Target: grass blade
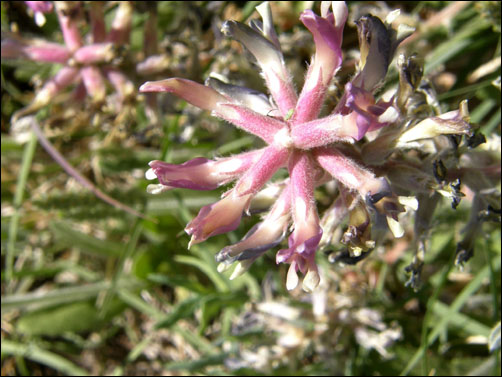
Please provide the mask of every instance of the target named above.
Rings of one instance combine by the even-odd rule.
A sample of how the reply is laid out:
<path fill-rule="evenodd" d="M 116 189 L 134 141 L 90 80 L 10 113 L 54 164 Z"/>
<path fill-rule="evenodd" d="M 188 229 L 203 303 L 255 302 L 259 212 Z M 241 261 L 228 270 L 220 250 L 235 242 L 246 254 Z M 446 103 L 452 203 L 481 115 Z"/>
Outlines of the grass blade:
<path fill-rule="evenodd" d="M 84 376 L 89 375 L 87 371 L 77 366 L 68 360 L 61 356 L 43 349 L 36 345 L 32 344 L 26 344 L 18 343 L 3 339 L 2 344 L 1 351 L 3 355 L 12 355 L 24 357 L 36 362 L 46 365 L 60 372 L 65 375 Z"/>

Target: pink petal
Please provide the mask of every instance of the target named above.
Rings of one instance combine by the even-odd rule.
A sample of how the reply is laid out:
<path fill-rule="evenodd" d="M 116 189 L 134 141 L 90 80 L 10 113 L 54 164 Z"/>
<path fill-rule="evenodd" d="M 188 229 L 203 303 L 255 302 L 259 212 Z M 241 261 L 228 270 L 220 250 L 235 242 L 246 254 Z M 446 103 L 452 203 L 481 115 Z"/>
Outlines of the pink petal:
<path fill-rule="evenodd" d="M 21 41 L 13 39 L 6 39 L 1 41 L 1 54 L 2 58 L 24 58 L 36 61 L 43 62 L 60 63 L 65 64 L 72 54 L 65 46 L 49 42 L 33 40 L 34 41 Z"/>
<path fill-rule="evenodd" d="M 92 1 L 90 4 L 90 10 L 89 14 L 92 32 L 93 42 L 98 43 L 104 42 L 106 38 L 106 33 L 105 18 L 103 17 L 104 13 L 104 2 L 98 1 Z"/>
<path fill-rule="evenodd" d="M 378 201 L 381 197 L 386 196 L 391 194 L 390 186 L 384 178 L 378 178 L 371 172 L 360 165 L 354 160 L 346 156 L 334 148 L 319 148 L 314 150 L 314 155 L 317 162 L 337 180 L 350 189 L 358 191 L 365 201 L 368 198 L 373 201 Z"/>
<path fill-rule="evenodd" d="M 39 103 L 44 105 L 50 102 L 54 97 L 58 93 L 73 82 L 77 78 L 79 74 L 79 68 L 65 66 L 57 72 L 57 73 L 52 79 L 47 82 L 37 94 L 34 101 L 35 103 Z"/>
<path fill-rule="evenodd" d="M 214 114 L 232 123 L 238 127 L 261 138 L 269 144 L 273 143 L 276 133 L 282 129 L 288 127 L 285 123 L 274 118 L 263 115 L 260 114 L 240 105 L 232 104 L 226 103 L 228 104 L 220 104 Z"/>
<path fill-rule="evenodd" d="M 55 4 L 58 17 L 64 40 L 67 48 L 71 51 L 75 51 L 83 45 L 82 38 L 79 29 L 79 23 L 82 17 L 82 10 L 80 2 L 62 1 L 56 1 Z"/>
<path fill-rule="evenodd" d="M 354 116 L 358 114 L 351 115 L 334 114 L 327 117 L 299 124 L 294 126 L 291 131 L 291 136 L 295 147 L 303 149 L 310 149 L 322 146 L 336 142 L 352 142 L 358 133 L 358 130 Z"/>
<path fill-rule="evenodd" d="M 185 188 L 197 190 L 212 190 L 235 179 L 248 169 L 257 161 L 263 152 L 263 150 L 258 150 L 230 157 L 219 159 L 215 161 L 204 158 L 196 158 L 179 165 L 171 164 L 160 161 L 154 161 L 150 162 L 151 172 L 147 172 L 147 178 L 158 178 L 160 183 L 167 186 L 181 188 Z"/>
<path fill-rule="evenodd" d="M 51 1 L 25 1 L 24 3 L 35 12 L 50 13 L 53 9 L 53 5 Z"/>
<path fill-rule="evenodd" d="M 190 80 L 178 78 L 173 78 L 169 79 L 156 81 L 150 81 L 143 84 L 139 89 L 140 92 L 168 92 L 173 93 L 190 103 L 205 110 L 216 111 L 218 107 L 218 103 L 225 103 L 229 101 L 226 98 L 210 87 L 200 84 Z"/>
<path fill-rule="evenodd" d="M 313 35 L 316 48 L 316 53 L 307 73 L 307 77 L 296 107 L 294 119 L 299 122 L 304 122 L 314 119 L 318 114 L 321 108 L 326 90 L 336 70 L 340 67 L 342 60 L 342 53 L 341 48 L 343 29 L 347 15 L 340 10 L 338 16 L 337 24 L 335 24 L 335 18 L 333 14 L 329 13 L 324 17 L 317 16 L 311 10 L 307 10 L 302 13 L 300 19 Z"/>
<path fill-rule="evenodd" d="M 233 245 L 225 247 L 217 254 L 216 259 L 219 262 L 232 263 L 237 260 L 243 260 L 256 258 L 271 248 L 276 246 L 283 238 L 289 225 L 291 200 L 290 189 L 289 185 L 284 189 L 272 208 L 263 221 L 255 225 L 246 235 L 243 240 Z"/>
<path fill-rule="evenodd" d="M 198 215 L 186 226 L 185 231 L 192 236 L 189 247 L 193 244 L 199 243 L 212 236 L 228 232 L 237 228 L 240 222 L 243 210 L 247 207 L 252 196 L 251 194 L 243 196 L 236 195 L 231 191 L 229 194 L 219 201 L 213 204 L 205 206 L 201 209 Z"/>
<path fill-rule="evenodd" d="M 320 282 L 312 275 L 318 276 L 315 260 L 315 254 L 322 235 L 313 193 L 317 177 L 319 170 L 315 163 L 307 153 L 297 151 L 292 153 L 289 163 L 289 169 L 291 178 L 292 196 L 292 211 L 294 223 L 294 230 L 289 239 L 289 248 L 281 250 L 277 253 L 276 258 L 277 263 L 291 263 L 290 273 L 294 263 L 295 265 L 294 269 L 296 273 L 296 266 L 304 274 L 310 271 L 309 279 L 307 283 L 308 289 L 311 289 Z M 290 281 L 289 272 L 288 274 L 288 286 Z M 293 276 L 291 279 L 295 280 Z"/>
<path fill-rule="evenodd" d="M 357 126 L 357 136 L 355 136 L 355 140 L 360 140 L 365 136 L 367 132 L 373 131 L 385 126 L 396 121 L 398 119 L 399 115 L 398 111 L 392 107 L 392 103 L 380 101 L 377 105 L 371 92 L 370 92 L 348 83 L 345 90 L 346 96 L 346 107 L 354 111 L 358 115 L 354 114 L 352 116 Z"/>
<path fill-rule="evenodd" d="M 85 64 L 105 63 L 109 63 L 116 56 L 116 52 L 113 43 L 97 43 L 95 44 L 87 45 L 80 48 L 74 53 L 73 57 L 78 63 Z"/>
<path fill-rule="evenodd" d="M 104 73 L 105 73 L 107 78 L 113 86 L 118 95 L 120 100 L 122 101 L 126 98 L 132 96 L 135 92 L 135 87 L 132 81 L 130 81 L 127 75 L 116 69 L 108 68 L 103 68 Z"/>
<path fill-rule="evenodd" d="M 132 18 L 133 10 L 132 2 L 128 1 L 120 1 L 115 16 L 112 22 L 112 26 L 107 38 L 108 41 L 119 45 L 125 44 L 129 42 L 130 36 Z"/>
<path fill-rule="evenodd" d="M 143 61 L 137 64 L 136 68 L 136 72 L 141 75 L 145 75 L 146 76 L 160 73 L 164 71 L 169 67 L 170 61 L 167 55 L 161 54 L 163 55 L 154 55 L 150 56 Z"/>
<path fill-rule="evenodd" d="M 275 173 L 275 172 L 285 164 L 289 155 L 289 150 L 286 148 L 278 147 L 271 145 L 266 147 L 261 157 L 239 180 L 236 184 L 234 191 L 237 195 L 245 196 L 249 194 L 255 194 Z"/>
<path fill-rule="evenodd" d="M 81 72 L 82 78 L 88 94 L 92 97 L 93 101 L 100 102 L 104 100 L 106 93 L 106 87 L 103 77 L 98 67 L 92 66 L 86 66 L 81 68 Z"/>

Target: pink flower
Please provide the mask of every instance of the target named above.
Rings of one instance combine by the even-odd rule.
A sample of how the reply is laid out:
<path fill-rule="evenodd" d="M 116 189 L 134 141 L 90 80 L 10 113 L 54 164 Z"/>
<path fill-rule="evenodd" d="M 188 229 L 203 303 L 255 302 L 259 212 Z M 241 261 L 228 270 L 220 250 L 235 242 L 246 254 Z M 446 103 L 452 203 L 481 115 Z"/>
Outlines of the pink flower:
<path fill-rule="evenodd" d="M 72 84 L 76 84 L 75 97 L 80 96 L 82 90 L 95 102 L 101 103 L 105 99 L 106 89 L 106 79 L 108 79 L 117 92 L 120 101 L 132 94 L 134 86 L 131 81 L 116 68 L 112 63 L 118 56 L 118 48 L 128 42 L 132 17 L 132 2 L 124 1 L 119 4 L 110 30 L 107 35 L 104 26 L 104 14 L 95 10 L 101 6 L 100 2 L 92 2 L 90 14 L 92 29 L 92 42 L 85 45 L 81 33 L 81 23 L 84 18 L 84 10 L 81 2 L 59 1 L 54 3 L 59 23 L 63 35 L 64 45 L 40 40 L 22 39 L 14 35 L 2 40 L 1 53 L 3 58 L 22 58 L 42 62 L 60 63 L 64 65 L 55 76 L 47 81 L 37 94 L 34 101 L 26 108 L 15 114 L 14 118 L 33 112 L 50 103 L 56 95 Z M 53 3 L 44 1 L 26 2 L 29 7 L 37 13 L 51 11 Z"/>
<path fill-rule="evenodd" d="M 304 275 L 303 289 L 310 292 L 319 284 L 321 277 L 315 258 L 323 234 L 314 197 L 315 188 L 333 179 L 337 182 L 339 196 L 334 207 L 335 226 L 341 224 L 343 216 L 349 215 L 349 226 L 342 241 L 347 244 L 351 253 L 365 253 L 375 245 L 371 230 L 371 216 L 380 225 L 382 219 L 386 220 L 390 229 L 400 236 L 398 215 L 405 211 L 386 176 L 386 170 L 366 163 L 365 157 L 357 143 L 368 145 L 377 140 L 376 132 L 397 132 L 381 141 L 390 150 L 417 138 L 405 132 L 406 116 L 396 104 L 404 99 L 393 97 L 390 101 L 376 100 L 372 92 L 384 78 L 397 46 L 409 33 L 397 33 L 386 23 L 373 16 L 366 16 L 357 21 L 362 56 L 358 72 L 346 86 L 342 99 L 330 115 L 318 119 L 330 83 L 342 63 L 342 35 L 348 12 L 344 2 L 322 2 L 320 16 L 308 9 L 299 18 L 312 34 L 316 48 L 300 95 L 296 93 L 272 24 L 270 8 L 266 2 L 257 7 L 264 23 L 253 22 L 248 26 L 235 21 L 226 21 L 222 27 L 223 33 L 241 42 L 256 58 L 270 95 L 210 78 L 203 85 L 189 80 L 178 78 L 147 82 L 140 87 L 140 92 L 169 92 L 249 133 L 261 138 L 267 145 L 264 149 L 213 161 L 199 157 L 178 166 L 157 161 L 152 161 L 146 178 L 158 178 L 160 184 L 149 191 L 159 192 L 173 187 L 210 190 L 236 179 L 236 184 L 219 202 L 202 208 L 196 218 L 185 229 L 192 237 L 190 245 L 236 228 L 253 198 L 278 169 L 287 168 L 289 177 L 275 203 L 263 220 L 250 230 L 240 242 L 222 249 L 216 257 L 223 267 L 234 262 L 239 263 L 232 278 L 246 270 L 256 258 L 282 241 L 292 221 L 288 247 L 277 252 L 276 262 L 290 264 L 286 287 L 293 290 L 299 282 L 298 272 Z M 464 133 L 469 127 L 459 112 L 423 120 L 426 130 L 424 138 L 444 133 Z M 398 137 L 404 132 L 404 140 Z"/>

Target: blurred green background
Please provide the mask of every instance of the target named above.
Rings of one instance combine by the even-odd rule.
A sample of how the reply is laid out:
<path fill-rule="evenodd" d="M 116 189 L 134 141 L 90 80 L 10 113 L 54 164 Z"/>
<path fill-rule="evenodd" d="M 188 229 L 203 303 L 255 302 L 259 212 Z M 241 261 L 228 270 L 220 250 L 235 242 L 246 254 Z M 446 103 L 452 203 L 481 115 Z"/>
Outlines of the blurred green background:
<path fill-rule="evenodd" d="M 469 200 L 463 200 L 456 211 L 446 202 L 438 209 L 433 226 L 420 289 L 416 292 L 404 285 L 409 278 L 403 268 L 411 263 L 413 246 L 409 236 L 390 241 L 356 266 L 332 265 L 321 252 L 317 257 L 324 281 L 314 294 L 284 288 L 287 265 L 276 265 L 274 251 L 257 260 L 248 273 L 230 282 L 229 272 L 217 273 L 214 256 L 220 249 L 241 239 L 257 220 L 257 216 L 245 217 L 237 231 L 212 238 L 187 250 L 189 238 L 182 230 L 202 206 L 216 201 L 223 191 L 194 192 L 180 189 L 154 196 L 146 193 L 145 170 L 154 158 L 178 164 L 196 156 L 212 157 L 232 154 L 259 146 L 259 141 L 165 93 L 157 97 L 160 115 L 156 125 L 148 114 L 143 96 L 137 95 L 118 116 L 104 106 L 98 107 L 87 101 L 77 108 L 59 100 L 35 114 L 47 138 L 72 166 L 108 195 L 146 215 L 149 219 L 137 218 L 102 201 L 66 173 L 37 142 L 29 130 L 11 126 L 11 115 L 31 102 L 33 90 L 60 68 L 56 65 L 2 60 L 2 110 L 1 137 L 2 375 L 143 375 L 500 375 L 500 224 L 484 224 L 484 232 L 476 242 L 474 257 L 461 270 L 454 265 L 455 249 L 468 218 Z M 462 99 L 468 98 L 472 121 L 487 137 L 500 135 L 500 2 L 424 2 L 349 2 L 349 20 L 368 12 L 381 16 L 399 7 L 403 21 L 417 28 L 417 33 L 398 50 L 418 53 L 425 61 L 425 75 L 434 84 L 444 110 L 456 109 Z M 231 18 L 243 21 L 256 16 L 253 8 L 261 2 L 162 2 L 158 4 L 158 49 L 171 59 L 168 69 L 156 77 L 138 77 L 132 64 L 142 59 L 143 27 L 149 14 L 136 3 L 130 47 L 123 67 L 138 86 L 148 80 L 179 76 L 202 82 L 212 70 L 224 74 L 240 84 L 263 89 L 259 75 L 237 46 L 217 33 L 221 21 Z M 318 2 L 272 2 L 273 16 L 286 58 L 300 86 L 305 66 L 315 47 L 297 17 L 305 7 L 319 8 Z M 12 29 L 15 23 L 23 34 L 61 42 L 56 15 L 48 15 L 45 26 L 37 27 L 21 2 L 2 2 L 2 32 Z M 354 71 L 357 34 L 353 23 L 348 22 L 343 36 L 346 59 L 339 76 L 342 86 Z M 110 24 L 116 5 L 106 6 L 105 20 Z M 390 86 L 397 82 L 395 63 L 388 76 Z"/>

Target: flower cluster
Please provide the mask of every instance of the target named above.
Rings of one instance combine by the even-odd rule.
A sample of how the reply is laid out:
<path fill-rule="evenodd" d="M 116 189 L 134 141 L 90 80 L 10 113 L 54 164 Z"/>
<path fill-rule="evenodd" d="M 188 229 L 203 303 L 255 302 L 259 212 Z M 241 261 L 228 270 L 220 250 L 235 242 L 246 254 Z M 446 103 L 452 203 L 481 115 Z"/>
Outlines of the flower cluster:
<path fill-rule="evenodd" d="M 129 41 L 133 8 L 131 2 L 125 1 L 119 3 L 110 29 L 107 33 L 104 18 L 104 2 L 91 2 L 89 12 L 91 35 L 91 40 L 87 45 L 81 33 L 82 25 L 85 21 L 83 2 L 59 1 L 53 3 L 46 1 L 26 2 L 28 6 L 35 14 L 36 21 L 40 24 L 44 22 L 43 14 L 56 10 L 60 27 L 65 44 L 61 44 L 35 39 L 27 39 L 13 33 L 5 35 L 2 39 L 1 52 L 2 58 L 15 59 L 21 58 L 35 61 L 62 64 L 63 66 L 37 93 L 32 103 L 15 115 L 15 119 L 36 111 L 52 102 L 55 96 L 71 85 L 76 85 L 73 98 L 76 103 L 81 103 L 86 96 L 90 97 L 94 103 L 102 103 L 106 96 L 106 87 L 105 78 L 109 81 L 116 91 L 119 103 L 134 93 L 134 84 L 117 66 L 121 59 L 121 52 L 123 48 Z"/>
<path fill-rule="evenodd" d="M 256 7 L 263 21 L 252 20 L 250 26 L 234 21 L 224 21 L 221 32 L 239 42 L 256 58 L 270 95 L 226 82 L 212 75 L 203 85 L 183 78 L 147 82 L 140 87 L 140 92 L 169 92 L 262 139 L 267 145 L 262 149 L 213 160 L 197 158 L 178 165 L 153 160 L 145 177 L 158 180 L 159 184 L 148 185 L 148 192 L 157 193 L 174 188 L 211 190 L 236 180 L 235 185 L 223 195 L 220 201 L 202 208 L 185 230 L 191 237 L 189 247 L 213 236 L 234 230 L 257 198 L 273 187 L 275 202 L 260 222 L 253 227 L 240 242 L 223 248 L 215 257 L 223 269 L 237 261 L 232 278 L 242 273 L 264 252 L 280 244 L 289 231 L 288 246 L 277 251 L 276 262 L 290 264 L 286 286 L 290 291 L 299 284 L 298 272 L 304 275 L 303 289 L 311 292 L 321 281 L 315 258 L 316 250 L 338 242 L 333 232 L 348 218 L 348 225 L 340 240 L 347 248 L 333 259 L 354 262 L 367 255 L 387 227 L 397 238 L 405 234 L 399 217 L 408 208 L 418 211 L 415 231 L 419 240 L 426 234 L 430 211 L 422 211 L 441 194 L 457 202 L 462 195 L 459 182 L 450 167 L 458 162 L 445 158 L 452 155 L 447 144 L 452 135 L 466 135 L 465 140 L 472 142 L 473 133 L 465 101 L 457 111 L 434 113 L 434 105 L 416 57 L 400 55 L 398 59 L 399 83 L 397 91 L 387 98 L 377 99 L 374 94 L 384 79 L 397 47 L 414 30 L 402 24 L 396 30 L 390 26 L 398 13 L 393 11 L 384 21 L 368 14 L 356 21 L 360 48 L 359 66 L 353 79 L 346 84 L 343 96 L 330 114 L 320 117 L 330 84 L 342 63 L 342 34 L 349 12 L 344 2 L 322 2 L 319 16 L 311 10 L 304 11 L 299 18 L 313 36 L 315 47 L 302 90 L 297 94 L 285 63 L 278 37 L 274 29 L 269 3 Z M 333 203 L 321 220 L 314 197 L 316 187 L 332 181 L 336 182 L 337 192 Z M 279 169 L 286 169 L 290 177 L 269 187 L 264 186 Z M 409 268 L 415 274 L 419 273 L 419 262 Z M 422 149 L 422 155 L 412 152 Z"/>

